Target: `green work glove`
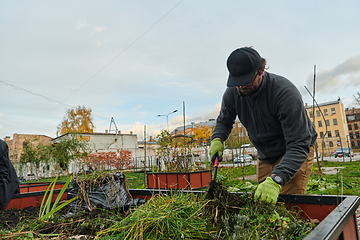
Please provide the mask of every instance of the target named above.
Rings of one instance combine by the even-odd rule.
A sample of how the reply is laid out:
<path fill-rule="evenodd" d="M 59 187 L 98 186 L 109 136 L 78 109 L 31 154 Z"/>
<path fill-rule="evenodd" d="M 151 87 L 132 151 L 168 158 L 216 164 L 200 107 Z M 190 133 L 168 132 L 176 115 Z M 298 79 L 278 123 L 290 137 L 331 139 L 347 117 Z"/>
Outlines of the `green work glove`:
<path fill-rule="evenodd" d="M 217 138 L 211 141 L 210 151 L 209 149 L 210 158 L 213 164 L 214 164 L 215 158 L 215 153 L 218 153 L 219 158 L 217 159 L 220 161 L 222 161 L 222 158 L 224 147 L 222 142 L 221 139 Z"/>
<path fill-rule="evenodd" d="M 268 203 L 276 204 L 277 200 L 279 194 L 281 189 L 281 185 L 276 183 L 271 177 L 267 177 L 265 181 L 258 185 L 258 186 L 255 192 L 254 199 L 257 200 L 264 201 Z"/>

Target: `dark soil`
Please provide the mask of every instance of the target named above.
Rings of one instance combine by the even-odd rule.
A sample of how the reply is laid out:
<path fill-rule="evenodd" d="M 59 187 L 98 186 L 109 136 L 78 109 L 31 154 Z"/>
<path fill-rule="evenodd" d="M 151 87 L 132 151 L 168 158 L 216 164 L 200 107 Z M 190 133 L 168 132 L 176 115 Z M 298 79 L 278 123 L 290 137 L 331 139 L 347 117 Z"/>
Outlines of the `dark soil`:
<path fill-rule="evenodd" d="M 24 234 L 31 230 L 35 235 L 40 234 L 59 234 L 63 239 L 76 236 L 83 236 L 87 239 L 91 239 L 95 237 L 97 232 L 107 228 L 114 224 L 114 221 L 104 220 L 105 219 L 113 219 L 125 217 L 125 213 L 120 209 L 108 211 L 100 208 L 96 208 L 90 212 L 82 212 L 71 217 L 63 218 L 68 213 L 68 209 L 63 209 L 55 215 L 57 216 L 50 221 L 42 221 L 38 220 L 40 207 L 29 207 L 22 209 L 8 209 L 0 211 L 0 227 L 2 231 L 8 232 L 7 236 L 1 236 L 0 238 L 8 238 L 12 239 L 15 235 L 10 233 L 10 230 L 19 229 Z M 36 231 L 34 231 L 34 225 L 38 225 Z M 28 228 L 32 225 L 32 229 Z"/>

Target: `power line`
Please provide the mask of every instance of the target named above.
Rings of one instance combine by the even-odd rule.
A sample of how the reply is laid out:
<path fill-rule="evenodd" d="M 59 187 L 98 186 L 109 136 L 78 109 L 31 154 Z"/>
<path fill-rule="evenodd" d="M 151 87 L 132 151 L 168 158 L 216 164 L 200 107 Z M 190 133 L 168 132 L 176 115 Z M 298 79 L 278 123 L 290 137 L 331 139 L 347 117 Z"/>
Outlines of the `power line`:
<path fill-rule="evenodd" d="M 0 81 L 4 84 L 10 86 L 18 90 L 21 90 L 29 93 L 33 95 L 41 97 L 51 102 L 55 102 L 62 105 L 72 108 L 76 108 L 75 107 L 64 103 L 53 99 L 37 93 L 31 91 L 20 87 L 6 82 L 1 80 Z M 108 120 L 108 118 L 107 118 L 93 114 L 94 116 Z"/>
<path fill-rule="evenodd" d="M 1 82 L 6 85 L 10 86 L 18 90 L 21 90 L 29 93 L 33 95 L 41 97 L 51 102 L 55 102 L 65 106 L 72 107 L 72 106 L 65 104 L 64 103 L 50 98 L 37 93 L 35 93 L 31 91 L 14 85 L 3 81 L 1 79 L 0 82 Z"/>
<path fill-rule="evenodd" d="M 126 47 L 117 55 L 111 60 L 106 64 L 98 71 L 86 81 L 78 88 L 66 98 L 64 100 L 68 99 L 70 97 L 77 91 L 85 85 L 102 71 L 116 59 L 139 40 L 156 25 L 163 19 L 180 4 L 180 3 L 185 0 L 182 0 L 178 3 L 166 13 L 157 21 L 144 32 L 137 38 Z"/>
<path fill-rule="evenodd" d="M 58 104 L 65 105 L 63 102 L 70 97 L 81 88 L 94 78 L 121 55 L 128 49 L 133 45 L 140 39 L 155 26 L 171 12 L 179 5 L 185 0 L 182 0 L 179 2 L 167 12 L 144 32 L 137 38 L 132 42 L 117 55 L 111 60 L 106 64 L 86 81 L 76 89 L 61 102 L 51 99 L 51 100 L 48 98 L 38 94 L 32 92 L 25 89 L 21 89 L 35 95 L 45 98 L 50 101 L 54 101 L 58 103 Z M 40 120 L 56 108 L 58 106 L 56 106 L 53 108 L 35 122 L 29 126 L 31 127 L 37 122 Z M 8 84 L 2 81 L 0 81 L 6 84 Z M 11 86 L 15 87 L 14 85 Z"/>

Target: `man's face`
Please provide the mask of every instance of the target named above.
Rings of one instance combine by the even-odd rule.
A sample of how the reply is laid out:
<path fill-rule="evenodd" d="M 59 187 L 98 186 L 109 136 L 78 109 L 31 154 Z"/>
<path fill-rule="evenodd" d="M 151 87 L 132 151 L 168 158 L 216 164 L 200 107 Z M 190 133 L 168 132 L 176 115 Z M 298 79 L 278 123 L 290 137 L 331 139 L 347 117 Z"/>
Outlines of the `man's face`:
<path fill-rule="evenodd" d="M 258 72 L 255 74 L 254 78 L 251 83 L 245 86 L 236 86 L 236 87 L 243 95 L 247 96 L 251 95 L 255 92 L 256 92 L 260 85 L 261 84 L 264 73 L 264 71 L 263 69 L 260 75 Z"/>

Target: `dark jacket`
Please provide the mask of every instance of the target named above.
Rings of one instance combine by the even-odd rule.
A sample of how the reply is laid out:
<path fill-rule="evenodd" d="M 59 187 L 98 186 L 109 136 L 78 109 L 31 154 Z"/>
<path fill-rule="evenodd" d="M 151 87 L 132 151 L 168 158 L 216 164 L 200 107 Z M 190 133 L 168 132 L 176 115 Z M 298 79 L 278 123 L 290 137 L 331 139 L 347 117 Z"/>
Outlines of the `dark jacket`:
<path fill-rule="evenodd" d="M 316 142 L 317 134 L 308 117 L 299 91 L 289 80 L 281 76 L 265 72 L 262 82 L 257 92 L 250 96 L 242 96 L 235 86 L 227 88 L 223 96 L 221 108 L 214 131 L 213 130 L 212 139 L 219 138 L 224 141 L 228 138 L 237 115 L 247 130 L 250 140 L 258 151 L 258 156 L 259 160 L 272 163 L 283 156 L 282 161 L 275 168 L 273 172 L 279 175 L 283 178 L 285 183 L 289 181 L 293 175 L 297 172 L 305 161 L 309 153 L 310 147 Z"/>
<path fill-rule="evenodd" d="M 14 193 L 20 193 L 19 184 L 18 178 L 14 168 L 8 156 L 8 146 L 5 141 L 4 141 L 0 139 L 0 206 L 3 210 L 4 209 L 6 208 Z"/>

